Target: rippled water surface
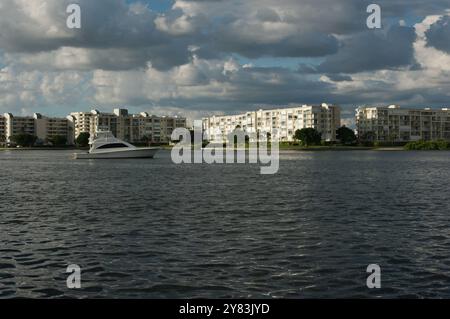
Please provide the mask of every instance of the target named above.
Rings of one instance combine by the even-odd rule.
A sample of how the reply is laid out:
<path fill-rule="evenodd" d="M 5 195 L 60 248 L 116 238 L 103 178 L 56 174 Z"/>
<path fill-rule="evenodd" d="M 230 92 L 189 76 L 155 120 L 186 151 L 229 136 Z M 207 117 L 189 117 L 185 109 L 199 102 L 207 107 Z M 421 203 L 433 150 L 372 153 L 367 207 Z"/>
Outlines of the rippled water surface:
<path fill-rule="evenodd" d="M 0 297 L 81 297 L 154 298 L 241 297 L 262 298 L 419 297 L 450 297 L 450 152 L 286 152 L 282 153 L 279 174 L 272 176 L 261 176 L 257 165 L 173 165 L 168 151 L 160 152 L 154 160 L 74 161 L 66 151 L 0 151 Z M 66 268 L 70 263 L 82 266 L 82 290 L 69 290 L 66 286 Z M 382 289 L 370 290 L 366 287 L 366 266 L 375 263 L 382 267 Z"/>

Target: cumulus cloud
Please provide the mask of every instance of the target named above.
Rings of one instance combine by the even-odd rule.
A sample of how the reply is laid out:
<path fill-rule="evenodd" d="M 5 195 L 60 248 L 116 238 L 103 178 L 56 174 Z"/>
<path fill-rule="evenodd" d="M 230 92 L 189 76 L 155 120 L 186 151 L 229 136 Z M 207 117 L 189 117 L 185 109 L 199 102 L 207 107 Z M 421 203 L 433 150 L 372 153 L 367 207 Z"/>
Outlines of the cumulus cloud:
<path fill-rule="evenodd" d="M 268 104 L 284 104 L 299 101 L 312 101 L 322 98 L 324 90 L 330 89 L 333 85 L 320 81 L 315 81 L 305 78 L 301 75 L 282 68 L 245 68 L 233 60 L 205 60 L 194 58 L 191 63 L 177 67 L 168 72 L 163 72 L 150 67 L 145 71 L 134 71 L 118 72 L 98 71 L 94 73 L 93 83 L 98 88 L 95 98 L 99 103 L 114 104 L 124 104 L 130 101 L 134 104 L 141 105 L 156 103 L 166 105 L 172 103 L 190 108 L 219 111 L 225 107 L 228 110 L 241 110 L 249 105 Z"/>
<path fill-rule="evenodd" d="M 322 79 L 336 85 L 337 99 L 339 103 L 352 105 L 371 104 L 384 105 L 390 103 L 410 106 L 431 107 L 438 107 L 449 106 L 450 94 L 448 87 L 450 80 L 450 55 L 428 45 L 426 35 L 432 26 L 444 16 L 434 15 L 427 17 L 414 26 L 416 36 L 413 48 L 414 59 L 421 67 L 412 69 L 385 69 L 353 74 L 351 82 L 344 81 L 334 82 L 326 77 Z"/>
<path fill-rule="evenodd" d="M 35 112 L 39 112 L 44 109 L 55 114 L 62 115 L 69 111 L 63 106 L 74 106 L 78 107 L 83 104 L 88 105 L 92 103 L 91 97 L 93 90 L 90 83 L 90 75 L 73 71 L 69 71 L 61 73 L 55 72 L 29 71 L 20 70 L 13 67 L 5 67 L 0 70 L 0 113 L 9 112 L 22 114 L 26 110 L 29 114 Z M 35 108 L 39 105 L 39 109 Z"/>
<path fill-rule="evenodd" d="M 0 46 L 4 52 L 15 54 L 20 53 L 23 61 L 35 59 L 34 55 L 38 54 L 37 62 L 41 64 L 46 60 L 51 62 L 56 60 L 58 67 L 79 68 L 120 69 L 128 69 L 146 66 L 150 60 L 155 67 L 164 69 L 186 63 L 190 56 L 186 41 L 176 41 L 167 34 L 158 30 L 154 22 L 158 15 L 149 8 L 139 3 L 130 5 L 124 0 L 107 0 L 99 1 L 81 0 L 77 2 L 80 6 L 82 11 L 82 29 L 68 29 L 66 25 L 66 6 L 74 1 L 68 0 L 50 0 L 46 1 L 32 0 L 3 0 L 0 5 L 2 17 L 0 21 Z M 47 67 L 51 67 L 53 63 L 47 63 Z M 73 61 L 63 61 L 69 59 Z"/>
<path fill-rule="evenodd" d="M 72 0 L 1 0 L 0 8 L 0 112 L 32 110 L 62 114 L 78 109 L 88 110 L 94 105 L 103 108 L 126 106 L 131 109 L 189 113 L 191 117 L 203 114 L 242 111 L 272 105 L 327 102 L 341 104 L 351 110 L 355 105 L 372 103 L 441 106 L 449 100 L 448 87 L 450 67 L 448 0 L 379 0 L 383 15 L 383 30 L 369 30 L 366 25 L 368 0 L 176 0 L 168 10 L 161 12 L 152 11 L 152 1 L 108 0 L 77 0 L 82 9 L 82 29 L 73 31 L 66 27 L 66 7 Z"/>

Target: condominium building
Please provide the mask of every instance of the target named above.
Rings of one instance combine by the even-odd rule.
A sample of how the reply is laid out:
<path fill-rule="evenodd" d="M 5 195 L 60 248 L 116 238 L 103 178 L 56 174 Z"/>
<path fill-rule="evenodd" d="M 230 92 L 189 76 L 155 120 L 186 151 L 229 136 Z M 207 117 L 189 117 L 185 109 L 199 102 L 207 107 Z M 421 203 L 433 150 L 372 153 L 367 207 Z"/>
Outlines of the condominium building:
<path fill-rule="evenodd" d="M 138 114 L 129 114 L 127 109 L 114 109 L 113 113 L 106 113 L 93 110 L 90 112 L 83 112 L 71 113 L 68 117 L 69 122 L 74 131 L 73 141 L 83 132 L 89 133 L 92 137 L 98 131 L 111 131 L 113 135 L 120 139 L 128 141 L 132 143 L 146 142 L 155 143 L 169 143 L 171 139 L 171 134 L 175 128 L 183 128 L 187 126 L 186 118 L 178 117 L 161 117 L 149 114 L 145 112 Z"/>
<path fill-rule="evenodd" d="M 34 114 L 36 132 L 35 133 L 39 140 L 43 141 L 47 141 L 57 136 L 63 136 L 69 139 L 72 135 L 71 129 L 68 124 L 68 120 L 66 118 L 46 117 L 38 113 Z"/>
<path fill-rule="evenodd" d="M 4 120 L 4 134 L 6 142 L 10 142 L 11 136 L 22 134 L 29 134 L 37 137 L 39 141 L 45 143 L 57 136 L 65 136 L 68 140 L 71 135 L 68 126 L 68 121 L 64 118 L 51 118 L 43 116 L 37 112 L 32 116 L 15 116 L 10 113 L 6 113 L 3 118 Z M 0 136 L 2 131 L 2 121 L 0 117 Z"/>
<path fill-rule="evenodd" d="M 336 130 L 341 126 L 340 111 L 340 107 L 326 104 L 318 106 L 305 105 L 297 107 L 266 110 L 260 110 L 238 115 L 222 116 L 215 116 L 203 119 L 203 129 L 208 140 L 212 142 L 226 142 L 228 134 L 233 132 L 238 127 L 249 133 L 256 133 L 261 132 L 270 133 L 274 138 L 276 132 L 276 137 L 281 141 L 294 141 L 295 131 L 304 128 L 313 128 L 320 132 L 324 141 L 336 141 Z"/>
<path fill-rule="evenodd" d="M 358 136 L 362 140 L 367 140 L 383 142 L 404 142 L 422 140 L 450 140 L 450 109 L 446 108 L 438 109 L 432 109 L 428 108 L 422 109 L 403 109 L 396 105 L 392 105 L 385 107 L 359 107 L 356 112 L 356 123 Z"/>
<path fill-rule="evenodd" d="M 67 116 L 67 118 L 68 122 L 72 132 L 73 132 L 73 136 L 71 137 L 71 141 L 75 141 L 76 138 L 82 133 L 89 133 L 94 130 L 93 125 L 94 125 L 93 118 L 94 114 L 91 112 L 74 112 Z"/>
<path fill-rule="evenodd" d="M 161 119 L 161 140 L 165 141 L 169 141 L 171 140 L 171 136 L 173 132 L 176 128 L 185 128 L 186 126 L 186 119 L 177 117 L 169 117 L 163 116 Z"/>
<path fill-rule="evenodd" d="M 6 140 L 6 118 L 2 115 L 0 115 L 0 145 L 3 145 Z"/>
<path fill-rule="evenodd" d="M 10 143 L 10 138 L 15 135 L 22 134 L 36 135 L 36 127 L 35 118 L 32 116 L 15 116 L 10 113 L 4 113 L 5 121 L 5 131 L 6 141 Z"/>

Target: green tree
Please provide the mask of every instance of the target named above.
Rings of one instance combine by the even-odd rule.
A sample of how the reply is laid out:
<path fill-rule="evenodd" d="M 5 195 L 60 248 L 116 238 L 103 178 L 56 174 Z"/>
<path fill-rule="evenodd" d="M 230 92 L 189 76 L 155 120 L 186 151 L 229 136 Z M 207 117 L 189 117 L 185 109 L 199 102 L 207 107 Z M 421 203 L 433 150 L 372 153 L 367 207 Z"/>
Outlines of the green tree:
<path fill-rule="evenodd" d="M 240 125 L 237 125 L 234 130 L 233 133 L 237 134 L 241 134 L 241 133 L 245 134 L 245 136 L 244 134 L 245 144 L 248 144 L 250 140 L 248 135 L 245 132 Z M 236 134 L 234 137 L 234 146 L 237 147 L 238 141 L 238 137 Z"/>
<path fill-rule="evenodd" d="M 371 131 L 368 131 L 363 134 L 359 135 L 358 136 L 359 143 L 363 144 L 362 145 L 371 147 L 375 146 L 375 143 L 377 139 L 375 133 Z"/>
<path fill-rule="evenodd" d="M 83 133 L 79 133 L 81 134 L 76 138 L 76 144 L 81 147 L 87 147 L 89 145 L 90 133 L 84 132 Z"/>
<path fill-rule="evenodd" d="M 53 145 L 54 146 L 63 146 L 67 145 L 67 137 L 63 135 L 56 135 L 49 139 L 49 140 Z"/>
<path fill-rule="evenodd" d="M 305 128 L 298 130 L 295 132 L 294 139 L 301 142 L 304 146 L 318 145 L 321 143 L 322 137 L 320 132 L 313 128 Z"/>
<path fill-rule="evenodd" d="M 10 138 L 12 142 L 22 147 L 32 147 L 35 143 L 37 139 L 37 137 L 33 135 L 22 133 L 24 134 L 19 134 L 11 136 L 11 138 Z"/>
<path fill-rule="evenodd" d="M 144 135 L 141 140 L 142 142 L 148 145 L 152 144 L 151 143 L 151 139 L 148 135 Z"/>
<path fill-rule="evenodd" d="M 353 144 L 355 143 L 357 139 L 355 134 L 353 130 L 350 129 L 345 126 L 341 126 L 336 132 L 337 136 L 337 138 L 342 144 L 346 145 Z"/>
<path fill-rule="evenodd" d="M 359 137 L 361 142 L 375 142 L 376 138 L 376 134 L 374 132 L 370 131 L 366 132 L 360 136 Z"/>

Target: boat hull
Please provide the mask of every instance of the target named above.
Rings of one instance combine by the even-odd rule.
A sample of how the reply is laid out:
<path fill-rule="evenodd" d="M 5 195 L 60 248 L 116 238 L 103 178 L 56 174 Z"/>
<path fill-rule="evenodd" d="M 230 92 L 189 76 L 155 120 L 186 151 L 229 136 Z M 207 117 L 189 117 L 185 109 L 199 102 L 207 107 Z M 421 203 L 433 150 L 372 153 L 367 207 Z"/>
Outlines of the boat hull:
<path fill-rule="evenodd" d="M 159 149 L 160 148 L 139 148 L 135 149 L 117 150 L 104 152 L 94 153 L 78 153 L 74 154 L 75 159 L 118 159 L 149 158 L 153 158 Z"/>

